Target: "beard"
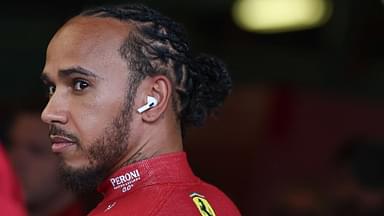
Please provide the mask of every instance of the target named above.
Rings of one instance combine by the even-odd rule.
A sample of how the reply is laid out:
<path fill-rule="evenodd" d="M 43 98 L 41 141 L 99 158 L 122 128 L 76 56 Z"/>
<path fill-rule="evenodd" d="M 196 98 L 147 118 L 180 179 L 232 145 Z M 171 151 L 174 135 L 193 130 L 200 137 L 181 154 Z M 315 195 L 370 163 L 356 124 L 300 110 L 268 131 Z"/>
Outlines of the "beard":
<path fill-rule="evenodd" d="M 80 149 L 87 153 L 89 164 L 88 166 L 80 168 L 75 168 L 68 166 L 62 159 L 60 162 L 59 171 L 61 179 L 68 188 L 75 192 L 86 193 L 94 191 L 101 182 L 109 175 L 112 168 L 116 163 L 120 159 L 125 155 L 128 144 L 130 131 L 130 124 L 132 120 L 131 110 L 132 104 L 125 104 L 125 107 L 121 111 L 106 128 L 101 136 L 96 139 L 93 143 L 89 144 L 87 149 L 81 146 L 85 145 L 78 145 Z M 77 141 L 80 141 L 77 137 L 59 128 L 52 125 L 50 129 L 50 134 L 57 134 L 65 136 Z"/>

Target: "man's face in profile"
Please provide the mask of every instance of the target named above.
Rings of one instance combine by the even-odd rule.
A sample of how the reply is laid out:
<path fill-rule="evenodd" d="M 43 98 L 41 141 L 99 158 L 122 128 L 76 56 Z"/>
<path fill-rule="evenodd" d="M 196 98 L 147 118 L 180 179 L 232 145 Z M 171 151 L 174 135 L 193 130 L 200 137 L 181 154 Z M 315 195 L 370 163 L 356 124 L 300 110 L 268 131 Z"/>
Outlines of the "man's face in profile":
<path fill-rule="evenodd" d="M 130 98 L 127 62 L 119 55 L 119 48 L 127 36 L 129 30 L 127 25 L 111 19 L 90 17 L 84 18 L 77 17 L 70 21 L 58 31 L 48 46 L 45 65 L 42 77 L 48 87 L 50 99 L 42 114 L 42 119 L 50 125 L 50 136 L 52 144 L 52 150 L 62 158 L 64 175 L 72 181 L 80 181 L 96 177 L 100 178 L 119 161 L 127 150 L 127 146 L 133 119 L 132 110 L 129 102 Z M 85 185 L 74 186 L 76 190 L 92 183 Z"/>

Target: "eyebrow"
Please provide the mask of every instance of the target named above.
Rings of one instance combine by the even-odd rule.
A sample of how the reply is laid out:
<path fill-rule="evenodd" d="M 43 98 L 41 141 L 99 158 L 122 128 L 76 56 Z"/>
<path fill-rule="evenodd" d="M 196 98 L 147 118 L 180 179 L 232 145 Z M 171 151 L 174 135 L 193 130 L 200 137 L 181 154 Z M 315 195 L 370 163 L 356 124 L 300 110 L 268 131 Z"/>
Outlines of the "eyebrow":
<path fill-rule="evenodd" d="M 52 82 L 48 76 L 45 72 L 43 72 L 40 77 L 40 79 L 44 82 L 42 83 L 49 84 L 47 83 L 52 83 Z"/>
<path fill-rule="evenodd" d="M 79 66 L 74 67 L 65 69 L 63 69 L 59 70 L 59 77 L 66 77 L 70 76 L 74 74 L 79 74 L 85 76 L 96 78 L 100 78 L 100 77 L 96 75 L 96 74 L 89 70 Z"/>
<path fill-rule="evenodd" d="M 91 71 L 82 67 L 78 66 L 74 67 L 59 70 L 59 77 L 64 78 L 75 74 L 79 74 L 84 76 L 91 77 L 98 79 L 102 79 L 102 78 Z M 47 83 L 51 83 L 51 80 L 45 71 L 41 75 L 41 79 L 42 81 Z"/>

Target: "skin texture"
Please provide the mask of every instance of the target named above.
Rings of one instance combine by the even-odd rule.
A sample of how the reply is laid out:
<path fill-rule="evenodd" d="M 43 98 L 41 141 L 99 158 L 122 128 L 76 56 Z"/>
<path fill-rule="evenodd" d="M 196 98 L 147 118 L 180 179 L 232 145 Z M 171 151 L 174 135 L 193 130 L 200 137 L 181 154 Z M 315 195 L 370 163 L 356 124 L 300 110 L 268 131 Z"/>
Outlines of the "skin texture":
<path fill-rule="evenodd" d="M 47 136 L 48 126 L 41 121 L 39 113 L 20 113 L 15 119 L 10 130 L 9 136 L 12 146 L 10 153 L 10 157 L 18 176 L 27 202 L 30 215 L 50 215 L 72 203 L 75 198 L 73 194 L 64 187 L 59 178 L 58 172 L 59 160 L 51 151 L 49 137 Z"/>
<path fill-rule="evenodd" d="M 85 177 L 96 170 L 106 175 L 124 165 L 161 154 L 183 150 L 179 125 L 171 105 L 171 98 L 172 86 L 170 80 L 162 75 L 146 78 L 139 84 L 136 95 L 130 88 L 129 76 L 133 73 L 128 67 L 126 61 L 119 55 L 119 49 L 130 33 L 134 31 L 135 26 L 108 18 L 84 17 L 75 17 L 63 26 L 55 35 L 48 46 L 45 66 L 43 70 L 42 77 L 48 88 L 50 95 L 50 99 L 41 116 L 42 120 L 50 125 L 50 137 L 53 144 L 59 140 L 67 140 L 66 147 L 56 150 L 63 162 L 64 171 L 71 175 L 81 175 Z M 136 110 L 145 104 L 147 95 L 155 97 L 158 101 L 158 105 L 140 115 Z M 94 172 L 94 176 L 99 176 Z"/>

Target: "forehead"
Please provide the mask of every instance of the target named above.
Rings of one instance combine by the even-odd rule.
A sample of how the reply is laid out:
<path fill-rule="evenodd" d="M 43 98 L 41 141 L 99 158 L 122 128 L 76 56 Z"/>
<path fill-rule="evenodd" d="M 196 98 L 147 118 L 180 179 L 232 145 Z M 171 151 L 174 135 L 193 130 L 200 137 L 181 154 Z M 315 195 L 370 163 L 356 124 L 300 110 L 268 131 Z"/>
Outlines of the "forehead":
<path fill-rule="evenodd" d="M 75 17 L 66 23 L 53 37 L 48 46 L 46 60 L 46 68 L 50 71 L 67 67 L 71 67 L 76 64 L 91 67 L 95 66 L 100 68 L 100 66 L 108 64 L 118 65 L 122 66 L 126 64 L 120 56 L 119 51 L 121 46 L 126 39 L 133 28 L 133 25 L 110 18 L 90 17 Z"/>

